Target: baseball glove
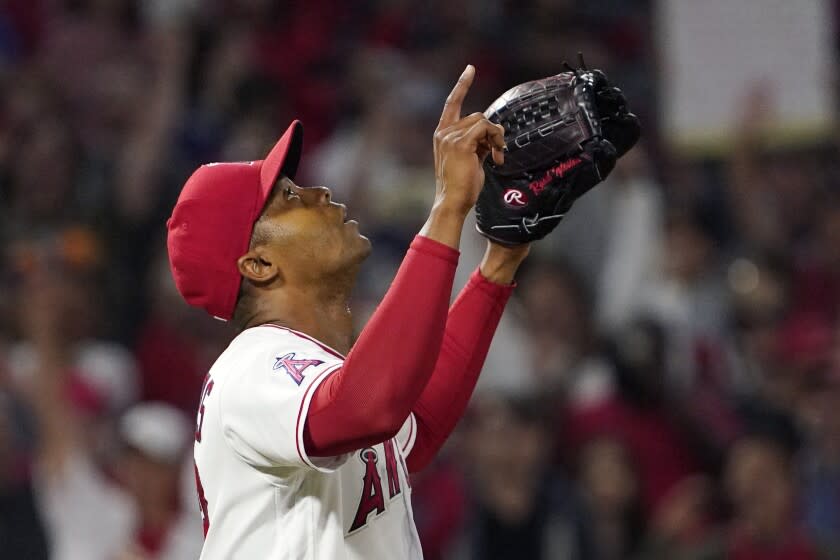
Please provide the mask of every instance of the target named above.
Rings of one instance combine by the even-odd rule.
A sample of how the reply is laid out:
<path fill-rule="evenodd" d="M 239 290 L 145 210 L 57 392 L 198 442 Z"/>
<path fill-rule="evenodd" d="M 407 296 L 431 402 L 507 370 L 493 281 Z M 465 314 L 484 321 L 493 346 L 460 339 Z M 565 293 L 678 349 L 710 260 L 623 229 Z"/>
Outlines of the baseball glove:
<path fill-rule="evenodd" d="M 517 245 L 540 239 L 552 231 L 579 197 L 607 177 L 614 167 L 616 160 L 630 149 L 640 137 L 638 118 L 628 111 L 626 100 L 621 90 L 611 85 L 602 71 L 586 69 L 581 59 L 581 67 L 553 76 L 519 85 L 507 91 L 485 111 L 486 118 L 505 127 L 505 164 L 496 166 L 490 157 L 484 161 L 485 183 L 476 205 L 477 230 L 487 238 L 506 245 Z"/>

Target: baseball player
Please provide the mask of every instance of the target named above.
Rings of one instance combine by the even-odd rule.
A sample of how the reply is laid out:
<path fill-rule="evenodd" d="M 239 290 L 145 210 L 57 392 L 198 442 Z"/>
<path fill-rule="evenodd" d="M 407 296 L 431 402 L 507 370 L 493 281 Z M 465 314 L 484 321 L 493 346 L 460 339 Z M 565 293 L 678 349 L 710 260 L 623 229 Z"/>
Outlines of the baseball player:
<path fill-rule="evenodd" d="M 436 454 L 460 418 L 471 396 L 494 332 L 513 287 L 514 274 L 529 251 L 528 238 L 506 244 L 490 241 L 481 263 L 450 309 L 449 304 L 464 220 L 484 187 L 486 165 L 504 165 L 505 130 L 480 112 L 461 118 L 461 105 L 474 77 L 475 68 L 467 66 L 445 103 L 434 138 L 436 189 L 428 220 L 415 237 L 388 292 L 354 344 L 349 299 L 359 267 L 372 248 L 354 220 L 347 221 L 345 207 L 332 201 L 327 187 L 302 187 L 294 183 L 302 142 L 302 126 L 295 120 L 264 160 L 244 163 L 219 163 L 202 166 L 187 181 L 167 225 L 170 262 L 178 290 L 188 302 L 242 329 L 210 370 L 203 386 L 195 433 L 196 479 L 205 535 L 201 559 L 420 559 L 422 554 L 412 514 L 410 473 L 422 469 Z M 485 212 L 482 224 L 492 232 L 491 213 Z"/>

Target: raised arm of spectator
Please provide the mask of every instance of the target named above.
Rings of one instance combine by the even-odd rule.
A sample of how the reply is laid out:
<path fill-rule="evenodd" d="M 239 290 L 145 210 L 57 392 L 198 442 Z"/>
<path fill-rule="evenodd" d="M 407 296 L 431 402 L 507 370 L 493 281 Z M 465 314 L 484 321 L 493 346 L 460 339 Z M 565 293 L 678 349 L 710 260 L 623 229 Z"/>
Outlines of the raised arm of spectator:
<path fill-rule="evenodd" d="M 739 113 L 741 117 L 736 125 L 730 162 L 729 185 L 734 219 L 741 236 L 749 243 L 767 246 L 777 244 L 783 234 L 779 227 L 780 222 L 775 216 L 775 211 L 766 192 L 767 182 L 759 158 L 764 127 L 768 124 L 771 100 L 766 85 L 758 83 L 752 86 L 743 99 L 743 104 Z"/>
<path fill-rule="evenodd" d="M 149 87 L 144 93 L 143 101 L 138 108 L 133 128 L 119 159 L 117 174 L 117 201 L 120 214 L 131 223 L 142 222 L 148 215 L 157 199 L 156 192 L 161 182 L 160 175 L 167 160 L 166 155 L 168 147 L 167 139 L 171 136 L 178 112 L 182 107 L 182 100 L 188 73 L 186 68 L 189 57 L 188 42 L 186 35 L 175 30 L 159 30 L 149 36 L 153 61 Z"/>
<path fill-rule="evenodd" d="M 58 477 L 62 474 L 65 461 L 79 445 L 80 431 L 65 393 L 67 382 L 67 341 L 63 338 L 60 308 L 62 301 L 58 279 L 50 276 L 46 270 L 37 270 L 27 275 L 23 288 L 20 307 L 23 311 L 22 322 L 23 331 L 33 348 L 36 366 L 32 378 L 22 389 L 34 412 L 37 425 L 37 463 L 44 474 L 51 478 Z"/>

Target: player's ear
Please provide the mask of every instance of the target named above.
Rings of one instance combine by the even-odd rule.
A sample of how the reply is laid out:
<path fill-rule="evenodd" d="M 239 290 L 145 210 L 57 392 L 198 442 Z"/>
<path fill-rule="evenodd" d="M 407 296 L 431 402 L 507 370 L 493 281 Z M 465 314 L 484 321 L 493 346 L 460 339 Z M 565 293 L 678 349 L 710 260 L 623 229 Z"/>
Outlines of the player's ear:
<path fill-rule="evenodd" d="M 241 275 L 258 285 L 265 285 L 282 277 L 278 261 L 263 247 L 257 246 L 240 257 L 237 261 L 237 266 Z"/>

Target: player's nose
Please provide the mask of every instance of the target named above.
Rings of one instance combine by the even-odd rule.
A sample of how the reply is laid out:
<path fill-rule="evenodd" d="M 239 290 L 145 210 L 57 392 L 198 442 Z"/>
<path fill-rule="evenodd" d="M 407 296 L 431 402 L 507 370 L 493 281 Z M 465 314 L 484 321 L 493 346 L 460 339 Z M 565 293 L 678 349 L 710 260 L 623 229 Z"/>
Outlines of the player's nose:
<path fill-rule="evenodd" d="M 314 187 L 308 187 L 303 190 L 305 190 L 311 204 L 329 204 L 332 200 L 330 188 L 322 186 L 316 186 Z"/>

